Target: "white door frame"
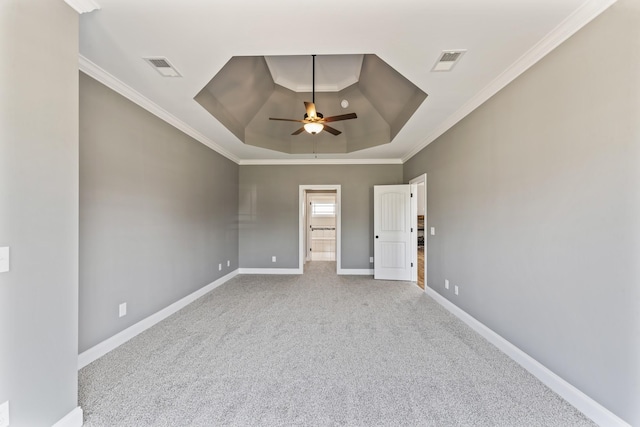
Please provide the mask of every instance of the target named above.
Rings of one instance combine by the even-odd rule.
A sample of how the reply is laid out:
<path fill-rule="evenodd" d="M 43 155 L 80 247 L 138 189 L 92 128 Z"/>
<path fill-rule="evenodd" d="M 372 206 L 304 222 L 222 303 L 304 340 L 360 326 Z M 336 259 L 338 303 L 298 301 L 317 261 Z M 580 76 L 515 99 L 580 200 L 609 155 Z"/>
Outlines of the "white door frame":
<path fill-rule="evenodd" d="M 428 229 L 427 224 L 428 220 L 427 199 L 427 174 L 425 173 L 409 181 L 410 184 L 415 184 L 418 189 L 421 187 L 417 184 L 424 183 L 424 190 L 423 195 L 425 218 L 424 243 L 424 289 L 427 290 L 427 273 L 428 275 L 427 266 L 427 233 Z M 417 260 L 417 227 L 414 236 L 413 249 L 414 253 L 412 257 L 413 259 Z M 417 203 L 412 203 L 412 221 L 417 221 Z M 414 265 L 414 268 L 412 272 L 412 277 L 416 277 L 415 281 L 417 282 L 417 261 Z M 416 199 L 418 198 L 416 193 Z"/>
<path fill-rule="evenodd" d="M 418 228 L 417 215 L 418 207 L 417 201 L 418 197 L 417 193 L 418 189 L 418 184 L 412 183 L 410 185 L 411 192 L 410 207 L 411 229 L 411 281 L 417 283 L 418 279 L 417 271 L 418 257 L 417 242 Z"/>
<path fill-rule="evenodd" d="M 306 190 L 317 190 L 336 191 L 336 197 L 336 273 L 341 272 L 341 185 L 299 185 L 299 270 L 302 274 L 304 270 L 304 263 L 306 259 L 305 235 L 306 231 L 306 222 L 303 214 L 306 207 Z"/>

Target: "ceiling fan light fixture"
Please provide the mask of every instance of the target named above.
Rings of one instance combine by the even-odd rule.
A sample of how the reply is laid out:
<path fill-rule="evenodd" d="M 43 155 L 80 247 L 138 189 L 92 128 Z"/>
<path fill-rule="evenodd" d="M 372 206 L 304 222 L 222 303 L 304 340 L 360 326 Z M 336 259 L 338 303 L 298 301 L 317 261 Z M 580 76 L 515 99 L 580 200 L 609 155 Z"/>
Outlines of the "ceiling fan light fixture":
<path fill-rule="evenodd" d="M 323 124 L 319 123 L 305 123 L 304 126 L 305 131 L 313 135 L 314 135 L 322 131 L 324 127 Z"/>
<path fill-rule="evenodd" d="M 317 134 L 323 131 L 323 130 L 335 136 L 340 135 L 342 132 L 328 125 L 324 125 L 325 122 L 333 122 L 352 119 L 356 119 L 357 115 L 353 113 L 344 114 L 325 118 L 321 113 L 317 112 L 315 104 L 315 55 L 312 55 L 312 102 L 304 101 L 306 112 L 303 120 L 270 117 L 269 120 L 300 122 L 304 123 L 303 127 L 302 127 L 290 134 L 293 136 L 298 135 L 304 131 L 313 135 Z"/>

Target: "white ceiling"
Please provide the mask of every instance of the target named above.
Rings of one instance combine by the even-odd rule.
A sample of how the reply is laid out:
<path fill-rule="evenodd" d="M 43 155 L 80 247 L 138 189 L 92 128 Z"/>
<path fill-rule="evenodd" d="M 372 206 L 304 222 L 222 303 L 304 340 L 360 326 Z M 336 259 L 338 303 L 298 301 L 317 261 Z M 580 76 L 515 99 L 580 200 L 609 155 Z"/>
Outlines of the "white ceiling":
<path fill-rule="evenodd" d="M 312 3 L 289 0 L 259 1 L 179 0 L 96 0 L 101 9 L 80 16 L 80 65 L 81 69 L 222 154 L 241 164 L 268 162 L 306 162 L 312 155 L 293 155 L 245 145 L 192 99 L 233 56 L 254 56 L 375 54 L 429 95 L 391 143 L 347 154 L 324 154 L 317 162 L 399 162 L 409 158 L 601 12 L 615 0 L 352 0 L 328 0 Z M 299 91 L 308 91 L 310 84 L 310 66 L 305 64 L 290 64 L 270 57 L 268 64 L 277 83 Z M 320 71 L 318 84 L 327 90 L 344 86 L 357 77 L 357 63 Z M 466 53 L 451 72 L 430 72 L 442 50 L 467 49 Z M 141 58 L 151 56 L 165 57 L 182 73 L 180 78 L 163 78 Z"/>

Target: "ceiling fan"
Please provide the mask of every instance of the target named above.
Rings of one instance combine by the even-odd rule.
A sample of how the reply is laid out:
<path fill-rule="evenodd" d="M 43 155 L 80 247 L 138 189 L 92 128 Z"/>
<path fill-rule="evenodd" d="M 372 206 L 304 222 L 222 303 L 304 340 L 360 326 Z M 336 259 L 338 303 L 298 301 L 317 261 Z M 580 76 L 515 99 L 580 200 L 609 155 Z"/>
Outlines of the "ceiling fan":
<path fill-rule="evenodd" d="M 357 117 L 356 113 L 351 113 L 324 118 L 322 114 L 316 111 L 315 102 L 315 55 L 312 55 L 313 64 L 312 77 L 312 102 L 304 102 L 306 113 L 303 120 L 279 118 L 268 118 L 271 120 L 288 121 L 304 123 L 304 125 L 290 135 L 297 135 L 305 131 L 313 135 L 317 134 L 324 130 L 336 136 L 342 133 L 342 132 L 325 124 L 327 123 L 352 119 L 356 119 Z"/>

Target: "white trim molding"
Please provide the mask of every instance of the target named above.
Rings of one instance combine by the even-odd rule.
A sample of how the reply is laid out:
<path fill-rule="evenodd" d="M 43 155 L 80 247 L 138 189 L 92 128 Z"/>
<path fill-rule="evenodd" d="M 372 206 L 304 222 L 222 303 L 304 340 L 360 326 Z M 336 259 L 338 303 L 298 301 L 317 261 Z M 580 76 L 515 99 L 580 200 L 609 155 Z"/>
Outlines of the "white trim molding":
<path fill-rule="evenodd" d="M 91 12 L 95 10 L 99 10 L 100 8 L 99 4 L 93 0 L 63 0 L 78 13 L 81 14 Z"/>
<path fill-rule="evenodd" d="M 303 274 L 303 270 L 295 268 L 239 268 L 239 274 L 256 275 L 254 274 L 277 275 L 296 275 Z"/>
<path fill-rule="evenodd" d="M 630 425 L 594 400 L 508 341 L 428 286 L 424 286 L 427 294 L 446 309 L 465 323 L 517 363 L 524 368 L 581 412 L 600 426 L 631 427 Z"/>
<path fill-rule="evenodd" d="M 403 164 L 403 160 L 398 158 L 386 159 L 350 159 L 346 158 L 338 159 L 323 158 L 279 159 L 252 159 L 242 160 L 189 125 L 164 109 L 93 62 L 82 55 L 79 55 L 79 69 L 83 72 L 144 109 L 191 137 L 239 165 L 366 165 Z M 64 0 L 69 1 L 85 1 L 83 0 Z"/>
<path fill-rule="evenodd" d="M 123 344 L 186 306 L 239 274 L 239 270 L 237 269 L 192 293 L 186 296 L 174 303 L 155 313 L 89 349 L 85 351 L 78 356 L 78 369 L 82 368 Z"/>
<path fill-rule="evenodd" d="M 374 270 L 372 269 L 339 269 L 337 273 L 339 275 L 358 275 L 373 276 L 374 274 Z"/>
<path fill-rule="evenodd" d="M 420 143 L 418 144 L 402 158 L 403 163 L 407 161 L 469 114 L 535 64 L 554 49 L 616 2 L 618 0 L 587 0 L 576 11 L 569 16 L 508 68 L 444 121 Z"/>
<path fill-rule="evenodd" d="M 239 164 L 240 159 L 192 127 L 159 106 L 94 63 L 80 54 L 79 59 L 79 69 L 86 74 L 108 87 L 169 124 L 237 164 Z"/>
<path fill-rule="evenodd" d="M 299 275 L 303 274 L 303 269 L 295 268 L 239 268 L 239 274 L 256 275 L 264 274 L 265 275 Z M 337 275 L 373 275 L 373 269 L 341 269 L 337 270 Z"/>
<path fill-rule="evenodd" d="M 428 250 L 427 227 L 430 220 L 428 215 L 427 202 L 428 198 L 427 175 L 428 174 L 424 173 L 410 180 L 408 184 L 414 184 L 418 185 L 422 182 L 424 185 L 422 197 L 424 206 L 424 212 L 425 228 L 423 232 L 424 242 L 423 247 L 424 251 L 423 276 L 423 282 L 425 290 L 426 291 L 428 280 Z M 414 254 L 415 262 L 415 266 L 412 272 L 412 278 L 416 277 L 414 282 L 418 283 L 418 256 L 417 231 L 415 234 L 415 240 L 411 242 L 415 250 Z M 417 211 L 415 216 L 412 211 L 412 221 L 416 220 L 415 227 L 416 231 L 418 230 L 417 223 Z M 416 205 L 420 198 L 416 196 Z"/>
<path fill-rule="evenodd" d="M 64 417 L 54 424 L 53 427 L 81 427 L 83 424 L 83 410 L 79 406 L 75 408 Z"/>
<path fill-rule="evenodd" d="M 303 158 L 299 159 L 254 159 L 240 160 L 239 165 L 373 165 L 396 164 L 401 164 L 403 163 L 402 159 L 332 159 L 328 158 L 324 159 L 310 158 Z"/>

